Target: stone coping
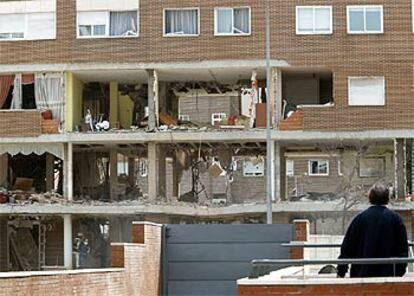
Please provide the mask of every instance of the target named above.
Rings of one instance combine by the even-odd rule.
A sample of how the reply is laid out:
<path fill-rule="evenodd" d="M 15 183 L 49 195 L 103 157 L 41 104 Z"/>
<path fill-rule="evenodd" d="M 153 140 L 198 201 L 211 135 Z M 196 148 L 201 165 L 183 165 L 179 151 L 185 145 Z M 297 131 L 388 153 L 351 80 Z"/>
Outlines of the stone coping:
<path fill-rule="evenodd" d="M 305 277 L 302 277 L 303 267 L 289 267 L 284 269 L 270 273 L 270 274 L 256 279 L 242 278 L 237 281 L 237 285 L 273 286 L 300 285 L 339 285 L 362 284 L 372 284 L 395 283 L 414 283 L 414 273 L 407 273 L 404 277 L 360 278 L 337 278 L 336 275 L 310 275 L 305 273 Z"/>
<path fill-rule="evenodd" d="M 0 272 L 0 279 L 15 278 L 45 276 L 68 275 L 84 274 L 91 273 L 98 273 L 119 272 L 123 272 L 126 270 L 123 268 L 103 268 L 101 269 L 87 269 L 69 270 L 65 270 L 43 271 L 33 271 L 11 272 Z"/>

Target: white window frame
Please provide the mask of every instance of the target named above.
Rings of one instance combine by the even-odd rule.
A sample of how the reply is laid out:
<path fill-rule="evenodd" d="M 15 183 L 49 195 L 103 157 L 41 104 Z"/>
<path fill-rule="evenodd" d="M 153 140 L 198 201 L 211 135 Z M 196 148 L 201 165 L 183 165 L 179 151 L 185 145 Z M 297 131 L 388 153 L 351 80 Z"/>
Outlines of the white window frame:
<path fill-rule="evenodd" d="M 136 10 L 134 9 L 130 9 L 128 10 L 106 10 L 94 11 L 96 10 L 88 11 L 77 11 L 76 14 L 76 33 L 77 39 L 113 39 L 122 38 L 120 39 L 127 38 L 135 38 L 139 37 L 140 33 L 140 11 L 141 10 L 137 9 L 137 31 L 136 35 L 122 36 L 111 36 L 110 33 L 110 13 L 113 12 L 126 12 Z M 89 36 L 80 36 L 79 31 L 79 23 L 78 19 L 79 13 L 87 13 L 90 12 L 105 12 L 107 13 L 107 17 L 105 25 L 106 26 L 105 31 L 105 35 Z M 92 26 L 91 31 L 92 33 L 93 27 L 95 25 L 90 25 L 88 26 Z M 87 26 L 89 25 L 84 25 Z"/>
<path fill-rule="evenodd" d="M 349 77 L 348 78 L 348 105 L 351 106 L 385 106 L 386 104 L 386 84 L 385 77 L 383 76 L 351 76 Z M 351 81 L 353 80 L 357 80 L 360 79 L 382 79 L 383 85 L 383 90 L 382 88 L 383 93 L 382 102 L 379 104 L 362 104 L 352 103 L 351 105 L 351 98 L 350 94 L 351 90 Z"/>
<path fill-rule="evenodd" d="M 328 35 L 333 34 L 333 19 L 332 6 L 321 6 L 315 5 L 313 6 L 296 6 L 296 34 L 299 35 Z M 330 11 L 330 30 L 328 31 L 315 31 L 315 10 L 318 8 L 328 8 Z M 301 9 L 302 8 L 307 9 L 312 8 L 313 12 L 313 22 L 312 31 L 310 32 L 311 31 L 304 32 L 299 30 L 299 9 Z"/>
<path fill-rule="evenodd" d="M 163 37 L 173 37 L 171 38 L 180 37 L 199 37 L 200 35 L 200 11 L 199 7 L 186 7 L 184 8 L 164 8 L 163 11 Z M 197 12 L 197 23 L 198 21 L 197 28 L 197 34 L 177 34 L 171 33 L 167 34 L 166 31 L 166 11 L 177 11 L 190 10 L 196 10 Z"/>
<path fill-rule="evenodd" d="M 212 113 L 211 116 L 211 125 L 215 126 L 215 123 L 220 123 L 223 119 L 228 118 L 226 113 Z"/>
<path fill-rule="evenodd" d="M 0 42 L 20 41 L 24 41 L 24 40 L 28 41 L 37 40 L 54 40 L 56 39 L 57 31 L 57 15 L 56 11 L 52 12 L 53 11 L 38 11 L 40 12 L 36 12 L 16 13 L 9 13 L 12 14 L 20 14 L 24 15 L 24 27 L 23 38 L 2 38 L 1 37 Z M 29 34 L 27 34 L 28 23 L 27 19 L 28 19 L 27 15 L 30 14 L 37 14 L 40 13 L 53 13 L 54 15 L 54 36 L 49 38 L 31 38 L 25 37 Z M 10 34 L 19 33 L 21 32 L 12 32 L 10 33 L 2 33 L 5 34 Z M 4 14 L 2 15 L 6 15 L 8 14 Z"/>
<path fill-rule="evenodd" d="M 249 6 L 243 6 L 239 7 L 215 7 L 214 12 L 214 35 L 217 36 L 251 36 L 252 32 L 251 13 L 251 7 Z M 249 19 L 249 33 L 234 33 L 234 10 L 236 9 L 248 9 Z M 233 27 L 232 33 L 221 33 L 217 31 L 218 25 L 217 27 L 218 17 L 218 13 L 217 15 L 218 10 L 226 10 L 224 9 L 233 11 L 232 12 L 232 29 Z"/>
<path fill-rule="evenodd" d="M 342 160 L 338 160 L 337 162 L 338 176 L 342 176 L 344 175 L 342 170 L 343 168 L 342 163 L 343 165 L 343 161 Z"/>
<path fill-rule="evenodd" d="M 329 164 L 329 160 L 323 159 L 313 159 L 308 161 L 308 175 L 311 176 L 329 176 L 329 169 L 330 171 Z M 319 162 L 326 162 L 327 166 L 327 173 L 315 173 L 317 174 L 312 173 L 312 162 L 318 162 L 318 166 L 319 166 Z"/>
<path fill-rule="evenodd" d="M 383 9 L 383 5 L 350 5 L 352 6 L 347 6 L 347 33 L 350 34 L 383 34 L 384 32 L 384 22 Z M 381 29 L 378 31 L 367 31 L 366 28 L 366 12 L 367 8 L 378 8 L 380 9 L 381 19 Z M 361 9 L 362 7 L 364 14 L 364 30 L 362 31 L 351 31 L 350 26 L 350 10 L 356 8 Z"/>
<path fill-rule="evenodd" d="M 263 161 L 260 162 L 263 170 L 256 174 L 249 174 L 246 170 L 246 163 L 249 163 L 247 162 L 253 163 L 249 160 L 245 159 L 243 162 L 243 177 L 253 178 L 257 178 L 264 177 L 265 173 L 265 162 Z"/>
<path fill-rule="evenodd" d="M 294 160 L 290 159 L 287 159 L 286 162 L 286 176 L 289 177 L 294 177 L 295 173 L 293 172 L 295 171 L 294 168 Z M 291 166 L 291 169 L 289 169 L 289 166 Z"/>

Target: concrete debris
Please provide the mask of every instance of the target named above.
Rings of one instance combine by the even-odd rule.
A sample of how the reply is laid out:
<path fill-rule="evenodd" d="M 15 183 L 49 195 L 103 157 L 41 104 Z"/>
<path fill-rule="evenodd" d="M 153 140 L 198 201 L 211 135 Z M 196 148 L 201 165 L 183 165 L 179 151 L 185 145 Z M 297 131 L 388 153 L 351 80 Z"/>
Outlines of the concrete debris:
<path fill-rule="evenodd" d="M 0 204 L 16 204 L 21 205 L 38 203 L 41 204 L 53 204 L 58 203 L 63 204 L 67 201 L 59 194 L 55 192 L 35 193 L 30 191 L 16 190 L 8 190 L 0 187 Z"/>

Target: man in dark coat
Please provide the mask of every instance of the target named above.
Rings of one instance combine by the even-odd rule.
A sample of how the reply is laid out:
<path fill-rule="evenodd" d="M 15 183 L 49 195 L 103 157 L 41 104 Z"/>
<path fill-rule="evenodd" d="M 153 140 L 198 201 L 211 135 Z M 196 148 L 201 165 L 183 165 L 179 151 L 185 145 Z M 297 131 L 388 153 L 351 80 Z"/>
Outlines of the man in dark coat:
<path fill-rule="evenodd" d="M 385 185 L 377 183 L 371 188 L 369 195 L 370 207 L 355 217 L 347 231 L 342 244 L 340 258 L 344 259 L 355 258 L 379 258 L 402 257 L 408 257 L 408 251 L 407 232 L 400 215 L 390 210 L 386 206 L 389 201 L 389 190 Z M 393 264 L 356 265 L 352 264 L 350 274 L 351 277 L 382 277 L 403 276 L 406 271 L 407 264 L 395 264 L 395 270 Z M 339 265 L 337 273 L 339 277 L 344 277 L 348 270 L 348 265 Z"/>

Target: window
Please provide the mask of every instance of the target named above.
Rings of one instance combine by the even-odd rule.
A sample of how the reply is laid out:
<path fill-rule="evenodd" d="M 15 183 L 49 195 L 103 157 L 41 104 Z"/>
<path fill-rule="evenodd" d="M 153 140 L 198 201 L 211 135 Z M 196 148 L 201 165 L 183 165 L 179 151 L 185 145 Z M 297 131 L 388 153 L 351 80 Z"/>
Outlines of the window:
<path fill-rule="evenodd" d="M 148 160 L 146 159 L 141 159 L 139 162 L 139 169 L 138 167 L 140 177 L 147 177 L 148 175 Z"/>
<path fill-rule="evenodd" d="M 287 160 L 286 163 L 286 173 L 287 177 L 293 177 L 294 175 L 294 160 Z"/>
<path fill-rule="evenodd" d="M 78 12 L 78 37 L 88 38 L 95 37 L 119 37 L 138 36 L 138 29 L 137 21 L 138 15 L 137 11 L 96 11 L 92 12 Z"/>
<path fill-rule="evenodd" d="M 250 35 L 251 31 L 250 8 L 215 8 L 215 35 Z"/>
<path fill-rule="evenodd" d="M 55 12 L 43 12 L 41 13 L 32 13 L 10 14 L 0 14 L 0 40 L 30 40 L 53 39 L 56 37 Z"/>
<path fill-rule="evenodd" d="M 348 86 L 348 90 L 349 106 L 385 106 L 385 77 L 349 77 Z"/>
<path fill-rule="evenodd" d="M 310 176 L 328 176 L 329 174 L 329 161 L 327 160 L 310 160 L 308 164 L 308 172 Z"/>
<path fill-rule="evenodd" d="M 359 160 L 359 176 L 362 177 L 382 177 L 384 176 L 385 168 L 385 159 L 383 158 L 374 157 L 370 158 L 363 158 Z"/>
<path fill-rule="evenodd" d="M 224 120 L 228 117 L 227 116 L 226 113 L 213 113 L 211 116 L 211 125 L 219 124 Z"/>
<path fill-rule="evenodd" d="M 244 177 L 260 177 L 264 176 L 264 163 L 263 159 L 257 158 L 258 159 L 250 160 L 244 160 L 243 167 L 243 173 Z"/>
<path fill-rule="evenodd" d="M 332 34 L 332 7 L 328 6 L 297 6 L 296 9 L 296 34 Z"/>
<path fill-rule="evenodd" d="M 164 12 L 164 36 L 199 36 L 199 9 L 166 9 Z"/>
<path fill-rule="evenodd" d="M 347 6 L 348 31 L 349 34 L 374 34 L 383 33 L 383 6 Z"/>
<path fill-rule="evenodd" d="M 338 160 L 337 162 L 338 172 L 338 176 L 343 176 L 342 160 Z"/>

